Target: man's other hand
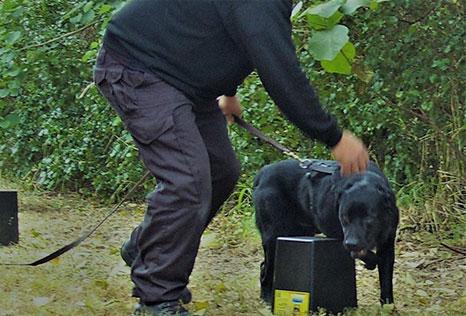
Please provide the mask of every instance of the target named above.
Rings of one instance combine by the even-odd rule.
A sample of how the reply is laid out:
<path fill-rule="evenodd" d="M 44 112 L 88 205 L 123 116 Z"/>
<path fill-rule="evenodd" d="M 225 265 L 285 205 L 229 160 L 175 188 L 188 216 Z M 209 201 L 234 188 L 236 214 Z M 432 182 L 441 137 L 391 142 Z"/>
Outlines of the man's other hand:
<path fill-rule="evenodd" d="M 348 131 L 344 131 L 342 137 L 335 147 L 332 148 L 332 153 L 336 160 L 340 163 L 341 169 L 341 174 L 345 176 L 356 173 L 360 173 L 365 171 L 367 167 L 368 163 L 368 154 L 367 149 L 361 140 Z"/>
<path fill-rule="evenodd" d="M 223 113 L 226 117 L 229 124 L 233 123 L 234 119 L 233 115 L 240 117 L 242 112 L 242 108 L 240 103 L 237 97 L 236 96 L 230 97 L 226 96 L 222 96 L 218 98 L 218 104 Z"/>

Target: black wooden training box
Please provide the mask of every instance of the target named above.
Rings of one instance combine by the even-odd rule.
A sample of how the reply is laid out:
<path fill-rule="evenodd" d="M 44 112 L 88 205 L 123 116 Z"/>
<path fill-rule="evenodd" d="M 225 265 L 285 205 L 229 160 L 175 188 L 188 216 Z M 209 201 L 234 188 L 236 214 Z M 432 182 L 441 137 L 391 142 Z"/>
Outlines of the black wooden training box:
<path fill-rule="evenodd" d="M 17 195 L 17 191 L 9 190 L 0 190 L 0 245 L 8 245 L 13 243 L 17 243 L 19 238 L 18 223 L 18 210 Z"/>
<path fill-rule="evenodd" d="M 357 307 L 357 300 L 355 270 L 355 264 L 349 253 L 343 249 L 342 240 L 320 237 L 279 237 L 277 241 L 273 287 L 274 291 L 273 310 L 277 312 L 275 303 L 276 296 L 289 291 L 305 292 L 309 293 L 309 311 L 317 311 L 319 306 L 333 313 L 341 312 L 346 308 L 352 308 Z"/>

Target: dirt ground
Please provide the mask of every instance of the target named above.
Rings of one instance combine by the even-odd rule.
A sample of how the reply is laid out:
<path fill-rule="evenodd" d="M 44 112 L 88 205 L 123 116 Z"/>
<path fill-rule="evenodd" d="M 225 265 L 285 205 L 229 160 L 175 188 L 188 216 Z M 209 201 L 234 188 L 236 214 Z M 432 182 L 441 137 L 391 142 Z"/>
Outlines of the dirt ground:
<path fill-rule="evenodd" d="M 129 276 L 129 271 L 119 256 L 119 246 L 143 216 L 143 205 L 127 204 L 116 214 L 91 238 L 75 249 L 52 262 L 36 267 L 0 266 L 0 315 L 130 315 L 136 300 L 130 296 L 132 286 Z M 394 282 L 395 305 L 382 308 L 377 304 L 379 292 L 376 271 L 366 271 L 357 263 L 358 308 L 346 314 L 355 315 L 466 315 L 466 258 L 447 249 L 439 244 L 441 236 L 404 230 L 399 235 Z M 193 302 L 187 306 L 194 315 L 271 315 L 270 310 L 259 301 L 259 265 L 262 254 L 260 244 L 251 216 L 227 215 L 220 214 L 204 235 L 196 264 L 189 286 L 193 294 Z M 20 242 L 17 246 L 0 247 L 0 262 L 30 262 L 73 240 L 88 229 L 108 212 L 109 208 L 75 196 L 61 196 L 29 192 L 20 192 Z"/>

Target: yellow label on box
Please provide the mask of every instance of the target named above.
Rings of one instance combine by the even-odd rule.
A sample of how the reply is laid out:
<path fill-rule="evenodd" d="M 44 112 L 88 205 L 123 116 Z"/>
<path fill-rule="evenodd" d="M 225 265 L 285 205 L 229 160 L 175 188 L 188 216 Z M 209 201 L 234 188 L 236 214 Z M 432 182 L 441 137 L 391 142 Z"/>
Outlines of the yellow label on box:
<path fill-rule="evenodd" d="M 310 293 L 306 292 L 302 292 L 282 290 L 275 290 L 274 301 L 274 315 L 283 316 L 308 316 L 309 312 Z"/>

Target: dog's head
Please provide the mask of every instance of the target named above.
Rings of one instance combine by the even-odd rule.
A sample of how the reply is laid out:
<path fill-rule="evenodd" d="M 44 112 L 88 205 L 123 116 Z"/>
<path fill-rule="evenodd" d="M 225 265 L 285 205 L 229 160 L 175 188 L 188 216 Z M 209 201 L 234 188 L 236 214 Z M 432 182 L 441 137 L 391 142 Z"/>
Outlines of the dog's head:
<path fill-rule="evenodd" d="M 365 258 L 369 251 L 375 248 L 382 242 L 387 239 L 389 234 L 393 232 L 394 220 L 393 208 L 395 207 L 393 194 L 388 185 L 381 176 L 366 174 L 359 177 L 354 181 L 350 181 L 340 190 L 339 207 L 339 217 L 344 236 L 343 245 L 350 253 L 353 258 Z"/>

